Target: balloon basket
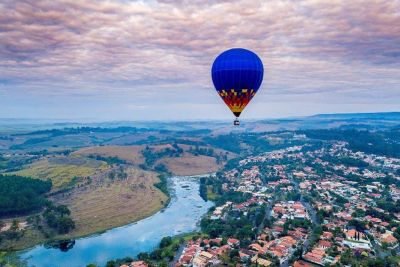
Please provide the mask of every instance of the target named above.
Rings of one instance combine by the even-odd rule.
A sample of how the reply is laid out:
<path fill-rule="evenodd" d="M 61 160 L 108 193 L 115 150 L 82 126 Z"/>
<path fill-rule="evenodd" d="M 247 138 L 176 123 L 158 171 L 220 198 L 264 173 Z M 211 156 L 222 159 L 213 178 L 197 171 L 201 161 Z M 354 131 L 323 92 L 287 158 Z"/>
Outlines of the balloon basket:
<path fill-rule="evenodd" d="M 240 124 L 240 120 L 239 122 L 238 118 L 236 118 L 233 123 L 235 126 L 239 126 Z"/>

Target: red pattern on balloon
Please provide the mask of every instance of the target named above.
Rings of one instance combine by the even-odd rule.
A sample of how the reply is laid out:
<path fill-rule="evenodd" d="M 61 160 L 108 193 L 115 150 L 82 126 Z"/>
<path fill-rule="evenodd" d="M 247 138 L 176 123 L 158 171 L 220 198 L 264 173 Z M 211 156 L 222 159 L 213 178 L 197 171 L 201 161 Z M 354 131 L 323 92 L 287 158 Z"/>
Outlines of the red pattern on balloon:
<path fill-rule="evenodd" d="M 256 92 L 252 89 L 238 89 L 240 90 L 231 89 L 229 90 L 221 90 L 220 89 L 219 94 L 223 100 L 228 106 L 233 113 L 237 113 L 234 115 L 240 115 L 240 114 L 250 101 L 252 99 Z"/>

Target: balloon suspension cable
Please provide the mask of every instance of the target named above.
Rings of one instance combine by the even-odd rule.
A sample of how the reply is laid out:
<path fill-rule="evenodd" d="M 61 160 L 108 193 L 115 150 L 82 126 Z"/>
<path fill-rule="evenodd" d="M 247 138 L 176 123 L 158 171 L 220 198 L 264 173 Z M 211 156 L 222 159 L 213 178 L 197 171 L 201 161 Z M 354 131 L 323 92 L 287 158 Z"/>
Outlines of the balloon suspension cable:
<path fill-rule="evenodd" d="M 234 125 L 237 126 L 241 125 L 240 124 L 240 122 L 237 116 L 234 121 Z"/>

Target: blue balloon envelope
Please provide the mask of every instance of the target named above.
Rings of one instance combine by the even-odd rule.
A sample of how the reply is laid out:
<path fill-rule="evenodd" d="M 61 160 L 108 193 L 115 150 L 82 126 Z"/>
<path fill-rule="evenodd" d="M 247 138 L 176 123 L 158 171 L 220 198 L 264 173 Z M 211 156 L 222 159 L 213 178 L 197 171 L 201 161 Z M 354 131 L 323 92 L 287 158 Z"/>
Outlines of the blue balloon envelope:
<path fill-rule="evenodd" d="M 262 61 L 254 52 L 241 48 L 233 48 L 221 53 L 215 60 L 212 66 L 211 73 L 213 82 L 216 90 L 226 104 L 237 118 L 241 113 L 254 96 L 260 87 L 263 79 L 263 75 L 264 71 Z"/>

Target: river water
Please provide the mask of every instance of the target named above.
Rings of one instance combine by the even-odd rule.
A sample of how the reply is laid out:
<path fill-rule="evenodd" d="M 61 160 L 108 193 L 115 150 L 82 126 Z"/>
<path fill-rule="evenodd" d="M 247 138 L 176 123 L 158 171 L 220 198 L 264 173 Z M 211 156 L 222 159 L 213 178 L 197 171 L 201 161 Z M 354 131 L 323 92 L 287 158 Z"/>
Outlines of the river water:
<path fill-rule="evenodd" d="M 199 182 L 198 178 L 188 177 L 172 177 L 170 180 L 170 187 L 173 196 L 168 206 L 163 210 L 147 218 L 132 224 L 112 229 L 103 233 L 90 236 L 85 238 L 77 239 L 72 247 L 66 251 L 63 251 L 58 248 L 46 248 L 43 244 L 21 253 L 21 258 L 27 260 L 29 266 L 44 267 L 84 267 L 91 262 L 103 267 L 108 260 L 113 259 L 127 257 L 135 257 L 138 253 L 151 251 L 157 247 L 162 237 L 167 236 L 171 236 L 198 230 L 198 223 L 202 217 L 213 204 L 211 201 L 205 202 L 199 195 Z"/>

